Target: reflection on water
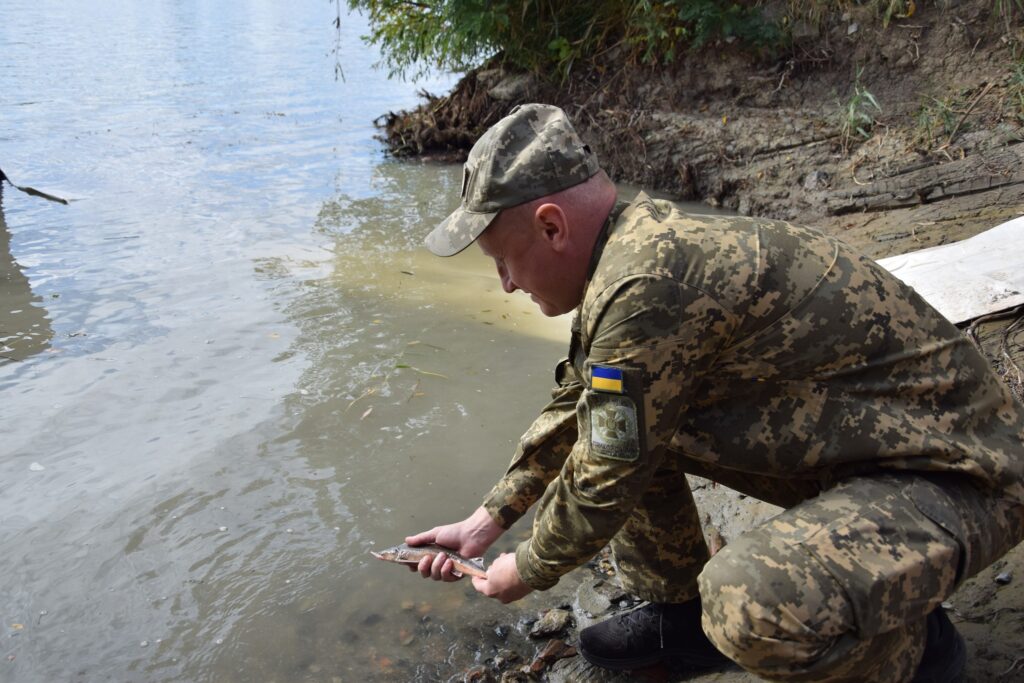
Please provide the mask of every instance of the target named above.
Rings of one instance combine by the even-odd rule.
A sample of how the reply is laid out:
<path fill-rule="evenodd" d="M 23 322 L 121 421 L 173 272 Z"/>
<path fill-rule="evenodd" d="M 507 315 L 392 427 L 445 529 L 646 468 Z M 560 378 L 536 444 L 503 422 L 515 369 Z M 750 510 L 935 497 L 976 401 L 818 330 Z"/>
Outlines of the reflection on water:
<path fill-rule="evenodd" d="M 3 205 L 4 183 L 0 181 L 0 364 L 21 361 L 32 355 L 47 349 L 53 336 L 53 331 L 41 298 L 33 294 L 29 282 L 11 251 L 11 236 L 6 224 Z"/>

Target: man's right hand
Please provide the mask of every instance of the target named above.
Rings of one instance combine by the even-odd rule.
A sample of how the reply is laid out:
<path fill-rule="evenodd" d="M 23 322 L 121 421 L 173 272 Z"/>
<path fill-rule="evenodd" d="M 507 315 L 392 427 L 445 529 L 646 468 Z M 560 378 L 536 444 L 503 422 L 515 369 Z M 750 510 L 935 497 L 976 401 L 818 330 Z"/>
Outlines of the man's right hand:
<path fill-rule="evenodd" d="M 464 520 L 453 524 L 438 526 L 426 531 L 406 537 L 405 542 L 412 546 L 434 543 L 449 548 L 467 558 L 481 557 L 484 553 L 505 530 L 494 521 L 486 510 L 481 506 L 474 513 Z M 417 566 L 409 566 L 411 570 L 418 571 L 425 578 L 450 582 L 461 578 L 453 574 L 454 565 L 445 553 L 423 558 Z"/>

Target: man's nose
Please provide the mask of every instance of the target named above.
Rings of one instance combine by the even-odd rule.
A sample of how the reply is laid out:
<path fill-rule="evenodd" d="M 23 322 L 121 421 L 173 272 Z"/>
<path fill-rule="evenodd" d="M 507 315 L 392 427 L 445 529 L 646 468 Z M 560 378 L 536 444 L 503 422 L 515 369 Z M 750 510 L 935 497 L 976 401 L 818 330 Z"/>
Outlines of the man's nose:
<path fill-rule="evenodd" d="M 518 288 L 512 280 L 506 268 L 499 265 L 498 270 L 499 278 L 500 278 L 503 290 L 507 293 L 512 293 L 518 289 Z"/>

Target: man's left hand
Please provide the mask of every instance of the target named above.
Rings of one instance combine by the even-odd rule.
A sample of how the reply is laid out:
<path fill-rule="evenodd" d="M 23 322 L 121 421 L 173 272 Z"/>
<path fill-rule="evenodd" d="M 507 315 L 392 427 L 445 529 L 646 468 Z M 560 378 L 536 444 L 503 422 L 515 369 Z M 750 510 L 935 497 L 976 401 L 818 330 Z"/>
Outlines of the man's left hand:
<path fill-rule="evenodd" d="M 474 577 L 472 581 L 475 589 L 485 596 L 495 598 L 506 604 L 520 599 L 534 590 L 521 580 L 516 567 L 515 554 L 511 553 L 504 553 L 497 558 L 488 569 L 486 578 Z"/>

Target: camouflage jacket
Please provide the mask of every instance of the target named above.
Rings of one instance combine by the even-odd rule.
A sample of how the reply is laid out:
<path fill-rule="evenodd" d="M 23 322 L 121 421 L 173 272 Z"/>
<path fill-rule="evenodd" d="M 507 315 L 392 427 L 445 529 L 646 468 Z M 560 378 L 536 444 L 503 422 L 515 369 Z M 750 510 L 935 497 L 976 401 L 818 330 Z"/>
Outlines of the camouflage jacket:
<path fill-rule="evenodd" d="M 517 550 L 517 568 L 524 581 L 538 590 L 552 586 L 561 575 L 588 560 L 615 535 L 659 468 L 672 458 L 693 458 L 713 467 L 781 477 L 816 480 L 823 486 L 848 476 L 887 469 L 961 472 L 1024 502 L 1024 420 L 1021 409 L 972 343 L 901 281 L 835 239 L 787 223 L 748 218 L 692 215 L 642 194 L 606 230 L 595 251 L 590 278 L 574 323 L 570 357 L 559 366 L 553 399 L 522 438 L 509 469 L 483 502 L 492 516 L 506 529 L 540 499 L 532 537 Z"/>

